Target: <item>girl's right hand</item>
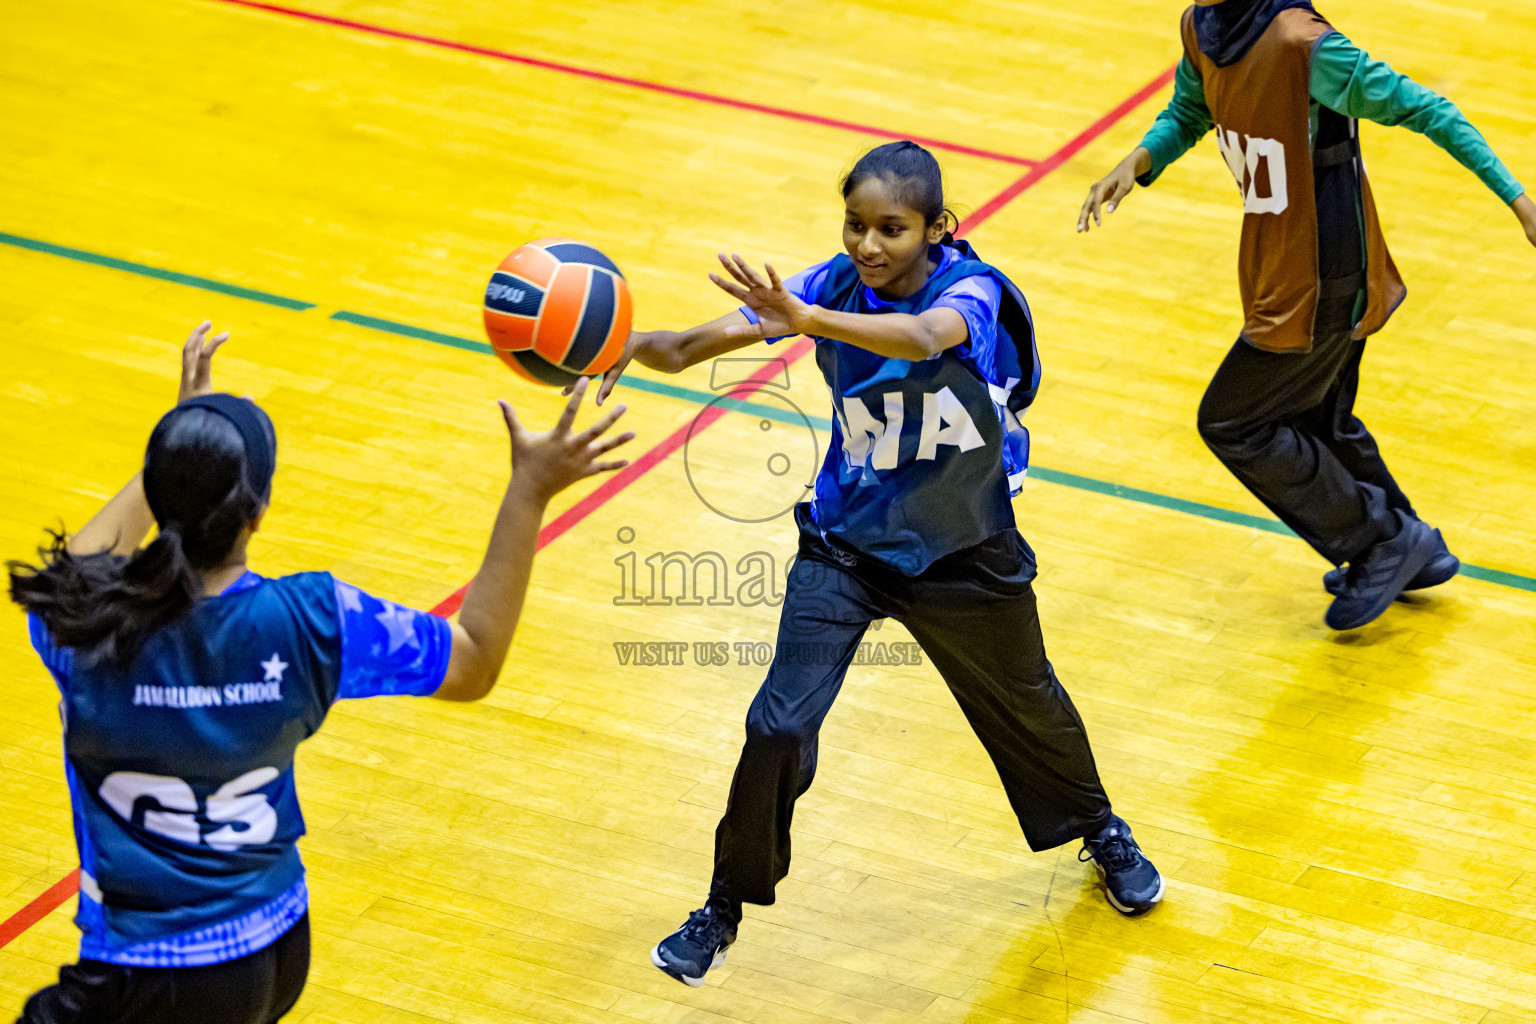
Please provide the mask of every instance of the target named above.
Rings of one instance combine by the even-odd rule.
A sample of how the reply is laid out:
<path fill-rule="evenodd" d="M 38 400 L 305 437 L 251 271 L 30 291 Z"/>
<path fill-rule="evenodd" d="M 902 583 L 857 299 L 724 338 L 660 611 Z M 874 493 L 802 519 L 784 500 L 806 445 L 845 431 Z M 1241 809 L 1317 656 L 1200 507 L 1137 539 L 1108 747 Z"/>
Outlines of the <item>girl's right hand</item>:
<path fill-rule="evenodd" d="M 658 332 L 631 332 L 626 341 L 624 350 L 615 362 L 602 376 L 595 402 L 596 406 L 601 406 L 632 360 L 637 359 L 644 365 L 667 372 L 678 372 L 661 361 L 648 357 L 650 353 L 648 347 L 650 341 Z M 574 386 L 568 386 L 561 391 L 565 395 L 572 395 Z"/>
<path fill-rule="evenodd" d="M 648 332 L 636 332 L 632 331 L 626 341 L 623 351 L 618 359 L 602 376 L 595 401 L 596 405 L 601 406 L 630 363 L 644 347 L 648 336 Z"/>
<path fill-rule="evenodd" d="M 1079 214 L 1077 229 L 1079 233 L 1088 231 L 1091 225 L 1102 226 L 1100 210 L 1102 204 L 1105 213 L 1113 213 L 1116 208 L 1136 187 L 1136 178 L 1150 170 L 1151 164 L 1150 152 L 1139 145 L 1107 175 L 1092 186 Z"/>
<path fill-rule="evenodd" d="M 572 432 L 573 423 L 590 382 L 584 377 L 573 386 L 571 397 L 554 428 L 542 433 L 530 433 L 523 427 L 509 404 L 503 400 L 499 402 L 510 437 L 514 480 L 518 488 L 544 504 L 556 494 L 577 481 L 587 477 L 620 469 L 629 464 L 627 459 L 599 461 L 601 456 L 629 442 L 636 435 L 631 431 L 605 438 L 605 434 L 627 410 L 621 404 L 581 433 Z"/>
<path fill-rule="evenodd" d="M 211 364 L 214 354 L 230 336 L 228 330 L 209 338 L 208 334 L 212 322 L 205 320 L 192 330 L 183 348 L 178 404 L 191 398 L 212 393 L 211 374 Z"/>

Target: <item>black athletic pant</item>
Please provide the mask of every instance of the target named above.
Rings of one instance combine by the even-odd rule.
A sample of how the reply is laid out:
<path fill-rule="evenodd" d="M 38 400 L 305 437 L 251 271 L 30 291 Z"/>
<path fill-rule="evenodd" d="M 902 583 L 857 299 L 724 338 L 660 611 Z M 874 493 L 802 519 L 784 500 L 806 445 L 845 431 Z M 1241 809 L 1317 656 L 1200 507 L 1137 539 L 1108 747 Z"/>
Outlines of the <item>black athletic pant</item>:
<path fill-rule="evenodd" d="M 798 559 L 789 575 L 774 661 L 747 714 L 745 744 L 716 837 L 716 864 L 710 895 L 759 904 L 773 904 L 775 884 L 789 871 L 791 822 L 795 800 L 810 787 L 816 768 L 819 730 L 871 621 L 888 617 L 905 625 L 942 676 L 991 757 L 1032 850 L 1047 849 L 1093 833 L 1108 824 L 1111 814 L 1082 721 L 1046 658 L 1031 582 L 1035 574 L 1034 556 L 1018 531 L 1010 529 L 976 546 L 942 558 L 917 577 L 907 577 L 872 560 L 828 548 L 801 506 L 795 512 L 801 529 Z"/>
<path fill-rule="evenodd" d="M 1353 412 L 1364 341 L 1352 339 L 1353 295 L 1320 304 L 1312 352 L 1279 354 L 1260 350 L 1239 337 L 1207 388 L 1198 413 L 1199 433 L 1214 453 L 1243 484 L 1297 534 L 1335 565 L 1356 559 L 1372 546 L 1395 535 L 1399 527 L 1393 509 L 1414 516 L 1411 505 L 1385 466 L 1373 437 Z"/>
<path fill-rule="evenodd" d="M 59 982 L 32 995 L 16 1024 L 274 1024 L 295 1004 L 305 984 L 310 960 L 309 923 L 307 913 L 274 943 L 248 956 L 213 965 L 183 968 L 126 967 L 87 959 L 60 969 Z"/>

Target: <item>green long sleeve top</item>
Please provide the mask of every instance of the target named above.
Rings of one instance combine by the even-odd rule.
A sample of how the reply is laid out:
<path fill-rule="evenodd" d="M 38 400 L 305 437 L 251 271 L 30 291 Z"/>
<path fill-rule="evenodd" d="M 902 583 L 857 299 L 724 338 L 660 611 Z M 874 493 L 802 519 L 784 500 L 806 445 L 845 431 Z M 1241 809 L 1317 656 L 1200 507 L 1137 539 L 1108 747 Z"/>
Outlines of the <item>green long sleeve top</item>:
<path fill-rule="evenodd" d="M 1315 139 L 1319 104 L 1348 117 L 1369 120 L 1388 126 L 1404 126 L 1429 138 L 1475 174 L 1506 204 L 1511 203 L 1525 191 L 1455 104 L 1369 56 L 1336 30 L 1321 39 L 1315 48 L 1309 82 L 1311 134 Z M 1151 153 L 1151 170 L 1137 181 L 1148 186 L 1171 164 L 1191 148 L 1213 127 L 1201 80 L 1186 55 L 1176 69 L 1174 94 L 1167 107 L 1160 113 L 1140 144 Z"/>

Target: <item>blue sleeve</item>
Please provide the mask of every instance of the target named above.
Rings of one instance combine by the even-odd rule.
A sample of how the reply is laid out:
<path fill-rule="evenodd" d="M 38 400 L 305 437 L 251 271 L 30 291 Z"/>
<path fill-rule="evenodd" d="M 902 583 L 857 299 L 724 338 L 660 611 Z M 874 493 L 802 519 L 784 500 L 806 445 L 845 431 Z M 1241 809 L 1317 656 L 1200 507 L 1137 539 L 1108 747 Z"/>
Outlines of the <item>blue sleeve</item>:
<path fill-rule="evenodd" d="M 55 642 L 42 620 L 29 612 L 27 618 L 30 641 L 46 667 L 53 676 L 61 692 L 67 689 L 72 659 L 72 649 L 59 647 Z"/>
<path fill-rule="evenodd" d="M 831 261 L 827 260 L 799 272 L 784 280 L 784 287 L 807 304 L 815 304 Z M 742 306 L 740 310 L 750 323 L 756 324 L 760 321 L 756 314 L 748 307 Z M 764 339 L 767 343 L 774 344 L 788 335 Z"/>
<path fill-rule="evenodd" d="M 945 307 L 955 309 L 965 320 L 969 334 L 968 340 L 959 347 L 959 354 L 964 355 L 974 352 L 991 352 L 996 343 L 997 322 L 1001 303 L 1001 284 L 988 273 L 961 278 L 945 289 L 929 308 Z"/>
<path fill-rule="evenodd" d="M 337 700 L 383 695 L 429 696 L 439 688 L 446 674 L 453 637 L 447 620 L 383 600 L 339 580 L 334 583 L 341 638 L 340 675 Z"/>

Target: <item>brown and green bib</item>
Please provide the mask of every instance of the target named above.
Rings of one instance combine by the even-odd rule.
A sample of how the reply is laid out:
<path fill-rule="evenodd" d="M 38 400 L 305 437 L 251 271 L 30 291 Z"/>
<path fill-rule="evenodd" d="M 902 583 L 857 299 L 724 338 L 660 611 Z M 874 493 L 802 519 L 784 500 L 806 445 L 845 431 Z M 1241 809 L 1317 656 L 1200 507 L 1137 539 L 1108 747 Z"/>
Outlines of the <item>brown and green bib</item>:
<path fill-rule="evenodd" d="M 1243 195 L 1244 217 L 1239 256 L 1239 284 L 1245 312 L 1244 339 L 1260 349 L 1277 352 L 1310 352 L 1320 295 L 1353 295 L 1363 283 L 1368 301 L 1353 335 L 1361 339 L 1380 329 L 1407 292 L 1387 249 L 1360 157 L 1355 121 L 1328 112 L 1343 128 L 1339 142 L 1313 150 L 1309 124 L 1311 62 L 1315 45 L 1334 29 L 1307 7 L 1282 10 L 1251 49 L 1237 62 L 1220 68 L 1198 48 L 1191 7 L 1183 17 L 1182 34 L 1186 55 L 1200 77 L 1222 153 Z M 1364 272 L 1345 277 L 1319 277 L 1319 227 L 1314 174 L 1341 164 L 1350 164 L 1359 189 L 1359 214 L 1364 233 Z"/>

